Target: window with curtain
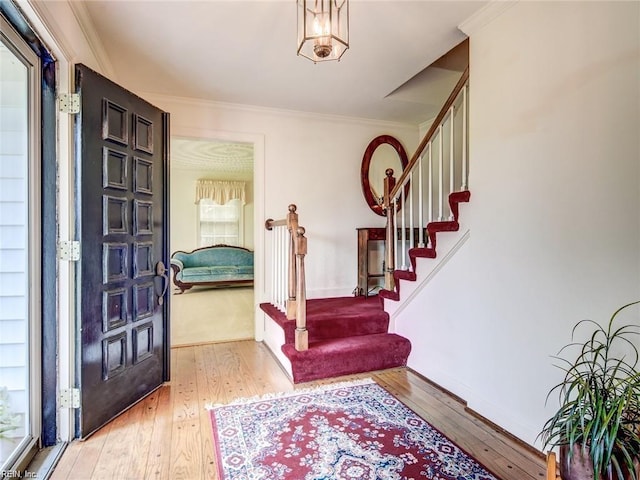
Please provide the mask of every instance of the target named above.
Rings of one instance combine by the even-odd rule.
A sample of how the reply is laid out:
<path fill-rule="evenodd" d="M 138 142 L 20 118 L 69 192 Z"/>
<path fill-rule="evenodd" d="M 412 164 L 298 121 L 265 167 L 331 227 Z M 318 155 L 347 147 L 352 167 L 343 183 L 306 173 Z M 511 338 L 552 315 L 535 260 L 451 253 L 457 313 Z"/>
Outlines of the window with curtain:
<path fill-rule="evenodd" d="M 196 203 L 198 207 L 198 234 L 200 247 L 222 244 L 237 246 L 243 246 L 243 209 L 245 202 L 245 182 L 208 180 L 198 180 L 196 188 Z"/>
<path fill-rule="evenodd" d="M 230 200 L 226 205 L 219 205 L 209 199 L 202 199 L 199 203 L 199 246 L 202 247 L 219 244 L 223 244 L 235 246 L 241 246 L 242 240 L 241 236 L 242 214 L 242 206 L 239 200 Z"/>

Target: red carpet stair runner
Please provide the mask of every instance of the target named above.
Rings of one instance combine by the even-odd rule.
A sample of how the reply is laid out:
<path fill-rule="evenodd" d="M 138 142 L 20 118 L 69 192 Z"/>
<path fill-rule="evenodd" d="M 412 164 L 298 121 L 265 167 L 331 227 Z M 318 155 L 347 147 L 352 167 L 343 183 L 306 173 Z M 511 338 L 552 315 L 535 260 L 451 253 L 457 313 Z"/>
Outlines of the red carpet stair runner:
<path fill-rule="evenodd" d="M 459 230 L 459 225 L 458 221 L 459 213 L 459 204 L 469 202 L 470 198 L 470 191 L 466 191 L 456 192 L 449 195 L 449 204 L 454 218 L 450 221 L 443 221 L 431 222 L 427 224 L 427 229 L 431 247 L 415 248 L 411 248 L 408 253 L 411 265 L 411 271 L 394 270 L 395 289 L 392 291 L 382 289 L 379 293 L 380 297 L 396 301 L 400 299 L 400 280 L 416 281 L 416 258 L 436 258 L 436 245 L 437 233 L 442 232 L 450 232 Z"/>
<path fill-rule="evenodd" d="M 377 297 L 340 297 L 307 300 L 307 327 L 309 334 L 309 349 L 301 352 L 295 350 L 294 343 L 295 320 L 287 320 L 285 315 L 269 303 L 260 304 L 262 310 L 284 329 L 285 343 L 282 347 L 282 351 L 291 362 L 294 383 L 306 382 L 319 379 L 406 366 L 411 347 L 409 340 L 396 334 L 388 333 L 389 315 L 382 309 L 382 300 Z"/>
<path fill-rule="evenodd" d="M 383 299 L 400 300 L 400 280 L 416 281 L 416 258 L 435 258 L 437 234 L 441 232 L 459 231 L 459 204 L 470 200 L 470 191 L 450 193 L 449 200 L 453 220 L 430 222 L 427 227 L 431 247 L 411 248 L 408 253 L 412 267 L 411 271 L 395 270 L 395 290 L 381 290 L 378 297 L 346 297 L 314 299 L 307 300 L 307 327 L 309 334 L 309 349 L 305 351 L 296 351 L 294 344 L 295 320 L 287 320 L 285 315 L 269 303 L 262 303 L 260 308 L 284 329 L 285 343 L 281 350 L 291 362 L 294 384 L 320 379 L 405 366 L 412 347 L 409 340 L 396 334 L 388 333 L 389 315 L 383 310 Z"/>

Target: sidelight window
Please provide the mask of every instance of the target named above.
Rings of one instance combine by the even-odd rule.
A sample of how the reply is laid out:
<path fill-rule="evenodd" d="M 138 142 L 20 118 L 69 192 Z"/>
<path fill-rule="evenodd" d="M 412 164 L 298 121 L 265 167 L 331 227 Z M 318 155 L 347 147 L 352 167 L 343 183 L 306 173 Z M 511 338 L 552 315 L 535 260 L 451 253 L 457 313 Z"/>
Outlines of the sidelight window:
<path fill-rule="evenodd" d="M 38 390 L 40 370 L 39 342 L 40 298 L 40 171 L 40 60 L 4 19 L 0 17 L 0 136 L 0 471 L 9 471 L 37 447 L 40 429 L 40 394 Z"/>

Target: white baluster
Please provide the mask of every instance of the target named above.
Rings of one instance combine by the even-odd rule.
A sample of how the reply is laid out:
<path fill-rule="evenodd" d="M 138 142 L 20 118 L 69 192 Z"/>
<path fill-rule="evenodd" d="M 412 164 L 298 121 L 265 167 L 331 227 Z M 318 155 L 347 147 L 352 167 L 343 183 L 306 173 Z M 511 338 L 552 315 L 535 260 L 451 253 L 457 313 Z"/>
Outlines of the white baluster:
<path fill-rule="evenodd" d="M 273 298 L 272 303 L 280 310 L 279 284 L 280 264 L 280 253 L 279 244 L 280 236 L 279 227 L 274 227 L 272 231 L 273 233 L 273 243 L 272 276 L 273 280 L 271 290 L 272 288 L 272 296 Z"/>
<path fill-rule="evenodd" d="M 282 227 L 278 229 L 278 255 L 279 257 L 277 265 L 277 299 L 280 310 L 284 312 L 286 309 L 284 302 L 283 287 L 283 271 L 282 271 L 285 260 L 283 256 L 283 242 L 284 238 L 283 233 L 283 229 Z"/>
<path fill-rule="evenodd" d="M 406 198 L 404 185 L 402 185 L 401 192 L 402 205 L 401 226 L 400 239 L 401 237 L 401 255 L 402 261 L 401 270 L 407 270 L 406 259 L 406 214 L 407 210 L 406 205 Z"/>
<path fill-rule="evenodd" d="M 398 268 L 399 263 L 398 261 L 399 241 L 397 227 L 396 229 L 397 223 L 397 215 L 393 215 L 392 229 L 394 240 L 395 247 L 394 250 L 394 268 Z M 393 201 L 393 206 L 394 212 L 397 212 L 397 197 L 395 197 Z"/>
<path fill-rule="evenodd" d="M 412 249 L 415 244 L 414 226 L 413 209 L 413 171 L 411 171 L 409 177 L 410 192 L 409 195 L 409 240 L 408 249 Z M 409 261 L 408 265 L 408 269 L 411 269 L 411 264 Z"/>
<path fill-rule="evenodd" d="M 281 255 L 283 260 L 280 263 L 281 267 L 280 276 L 280 297 L 283 312 L 286 312 L 286 308 L 288 297 L 288 280 L 289 248 L 290 236 L 287 228 L 283 227 L 281 230 Z"/>
<path fill-rule="evenodd" d="M 439 203 L 439 210 L 438 221 L 442 221 L 444 218 L 443 214 L 444 198 L 443 185 L 444 181 L 443 162 L 443 143 L 442 124 L 438 126 L 439 146 L 439 183 L 438 187 Z"/>
<path fill-rule="evenodd" d="M 468 188 L 467 167 L 467 102 L 467 93 L 468 85 L 464 86 L 462 91 L 463 95 L 462 108 L 463 106 L 462 131 L 462 185 L 461 190 L 465 192 Z"/>
<path fill-rule="evenodd" d="M 419 188 L 418 199 L 419 216 L 418 221 L 419 232 L 418 247 L 422 248 L 425 246 L 424 239 L 424 208 L 423 185 L 423 158 L 421 155 L 418 160 L 418 184 Z"/>
<path fill-rule="evenodd" d="M 449 194 L 454 193 L 454 141 L 454 106 L 452 105 L 450 109 L 449 120 L 450 118 L 450 143 L 449 174 Z M 449 219 L 450 221 L 454 220 L 453 212 L 450 211 Z"/>
<path fill-rule="evenodd" d="M 280 299 L 282 307 L 282 311 L 286 313 L 286 309 L 288 297 L 288 270 L 287 270 L 289 261 L 288 246 L 289 233 L 287 228 L 283 227 L 281 230 L 281 246 L 280 251 L 281 259 L 280 263 L 281 267 L 280 276 Z"/>
<path fill-rule="evenodd" d="M 271 252 L 272 256 L 271 265 L 271 303 L 279 308 L 278 297 L 278 274 L 280 273 L 278 260 L 279 262 L 278 238 L 279 234 L 278 231 L 278 227 L 274 227 L 272 231 L 273 235 L 271 238 Z"/>
<path fill-rule="evenodd" d="M 433 179 L 433 168 L 432 149 L 433 141 L 431 141 L 428 146 L 429 150 L 428 155 L 428 223 L 433 222 Z M 432 247 L 430 238 L 427 231 L 427 247 Z"/>

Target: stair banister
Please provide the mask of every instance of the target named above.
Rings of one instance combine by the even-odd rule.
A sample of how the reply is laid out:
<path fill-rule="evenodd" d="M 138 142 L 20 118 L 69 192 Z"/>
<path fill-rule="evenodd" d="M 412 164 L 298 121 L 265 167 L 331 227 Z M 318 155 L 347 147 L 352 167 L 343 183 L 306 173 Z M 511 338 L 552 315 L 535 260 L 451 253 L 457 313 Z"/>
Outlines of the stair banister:
<path fill-rule="evenodd" d="M 467 82 L 469 77 L 469 68 L 467 67 L 446 101 L 443 107 L 437 116 L 407 165 L 399 179 L 397 179 L 394 188 L 390 193 L 390 198 L 394 198 L 398 195 L 398 190 L 406 183 L 409 173 L 413 170 L 424 150 L 431 141 L 438 128 L 448 114 L 451 107 Z"/>
<path fill-rule="evenodd" d="M 295 342 L 295 349 L 301 351 L 308 349 L 308 333 L 306 327 L 306 291 L 304 258 L 307 252 L 307 240 L 305 236 L 305 229 L 299 225 L 296 205 L 292 204 L 288 206 L 288 213 L 285 219 L 278 220 L 268 219 L 265 223 L 265 229 L 274 232 L 273 243 L 273 251 L 271 256 L 273 273 L 270 299 L 272 304 L 281 311 L 285 312 L 287 319 L 296 321 Z"/>
<path fill-rule="evenodd" d="M 466 191 L 468 180 L 467 149 L 467 95 L 469 72 L 468 67 L 463 73 L 399 178 L 395 179 L 392 172 L 387 171 L 385 181 L 385 193 L 382 205 L 387 217 L 387 230 L 385 250 L 385 290 L 393 290 L 395 286 L 394 272 L 398 267 L 412 274 L 415 264 L 407 261 L 410 250 L 415 247 L 422 248 L 433 248 L 431 235 L 424 231 L 426 227 L 434 222 L 434 213 L 436 222 L 454 221 L 454 213 L 449 204 L 449 195 L 455 192 L 457 175 L 462 176 L 460 187 L 462 191 Z M 457 131 L 454 123 L 461 120 L 456 115 L 459 111 L 462 115 L 462 129 Z M 414 196 L 418 203 L 417 214 L 418 218 L 414 218 Z M 415 227 L 419 230 L 417 242 L 414 236 Z M 423 161 L 427 162 L 426 172 L 423 172 Z M 426 224 L 424 208 L 428 219 Z"/>

